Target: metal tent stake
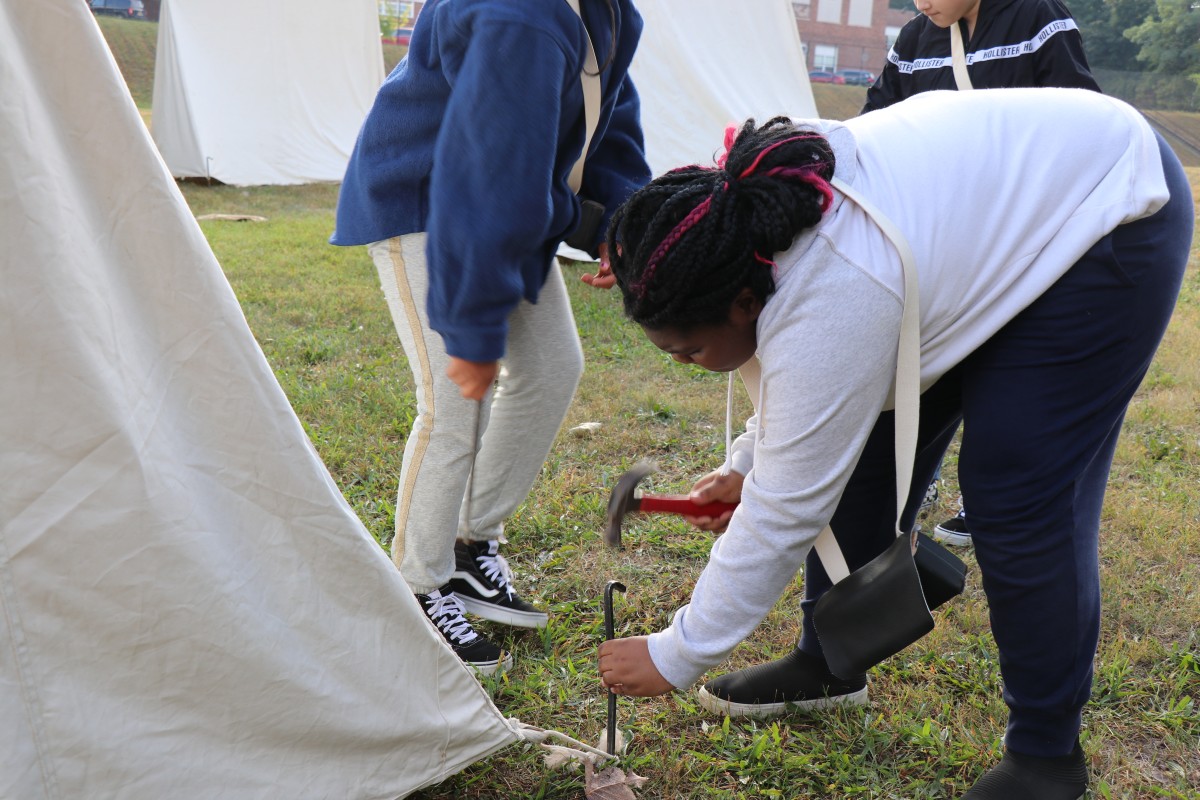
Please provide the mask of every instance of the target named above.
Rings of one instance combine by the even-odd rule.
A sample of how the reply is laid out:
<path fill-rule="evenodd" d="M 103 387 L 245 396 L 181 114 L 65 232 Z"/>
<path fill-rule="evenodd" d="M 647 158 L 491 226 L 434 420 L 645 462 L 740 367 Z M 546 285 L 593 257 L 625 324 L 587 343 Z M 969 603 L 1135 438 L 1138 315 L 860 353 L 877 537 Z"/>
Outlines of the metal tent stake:
<path fill-rule="evenodd" d="M 615 631 L 613 605 L 613 590 L 625 593 L 626 587 L 618 581 L 609 581 L 605 586 L 603 606 L 605 633 L 606 641 L 615 638 Z M 610 756 L 615 756 L 616 740 L 616 711 L 617 697 L 610 687 L 608 691 L 607 724 L 607 751 Z"/>

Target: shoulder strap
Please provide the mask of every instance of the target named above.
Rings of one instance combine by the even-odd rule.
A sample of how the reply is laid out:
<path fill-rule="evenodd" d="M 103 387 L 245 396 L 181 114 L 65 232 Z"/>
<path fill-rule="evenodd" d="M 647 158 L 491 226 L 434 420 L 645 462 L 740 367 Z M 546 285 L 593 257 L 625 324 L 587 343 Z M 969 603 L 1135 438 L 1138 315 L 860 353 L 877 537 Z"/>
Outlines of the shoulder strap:
<path fill-rule="evenodd" d="M 587 41 L 587 50 L 585 54 L 584 70 L 580 73 L 585 105 L 585 141 L 579 157 L 573 167 L 568 180 L 570 188 L 576 193 L 580 191 L 584 166 L 587 154 L 598 123 L 601 100 L 601 90 L 597 56 L 590 36 L 585 27 L 585 37 Z M 567 0 L 576 14 L 582 22 L 579 0 Z"/>
<path fill-rule="evenodd" d="M 900 518 L 910 489 L 918 434 L 920 395 L 920 357 L 919 290 L 914 256 L 906 240 L 894 223 L 868 200 L 839 178 L 835 177 L 830 182 L 835 188 L 865 211 L 889 240 L 900 256 L 905 290 L 898 345 L 894 403 L 895 415 L 896 516 L 895 527 L 897 537 L 905 534 L 900 528 Z M 849 575 L 850 571 L 830 527 L 826 526 L 814 541 L 814 547 L 830 580 L 836 584 Z M 757 410 L 761 413 L 760 366 L 755 358 L 738 369 Z"/>
<path fill-rule="evenodd" d="M 863 209 L 889 240 L 900 256 L 905 292 L 898 345 L 894 406 L 895 410 L 895 446 L 897 509 L 896 534 L 901 535 L 899 519 L 909 492 L 916 450 L 919 416 L 920 394 L 920 341 L 918 280 L 912 251 L 902 233 L 881 211 L 854 189 L 835 176 L 831 182 L 834 187 Z"/>
<path fill-rule="evenodd" d="M 951 48 L 953 71 L 957 88 L 961 91 L 970 90 L 974 88 L 971 82 L 967 69 L 964 43 L 962 37 L 960 22 L 956 22 L 950 26 Z"/>

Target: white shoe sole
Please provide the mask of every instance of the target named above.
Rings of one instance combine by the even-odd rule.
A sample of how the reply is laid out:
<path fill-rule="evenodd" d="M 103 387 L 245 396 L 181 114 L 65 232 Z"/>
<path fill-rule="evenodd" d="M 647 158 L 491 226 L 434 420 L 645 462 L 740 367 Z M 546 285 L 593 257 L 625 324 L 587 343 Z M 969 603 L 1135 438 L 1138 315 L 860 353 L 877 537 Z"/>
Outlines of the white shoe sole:
<path fill-rule="evenodd" d="M 868 701 L 868 691 L 867 687 L 852 693 L 796 702 L 742 704 L 719 698 L 702 687 L 698 690 L 697 699 L 699 704 L 711 713 L 725 715 L 733 718 L 746 717 L 760 719 L 778 716 L 795 711 L 816 711 L 842 705 L 865 705 Z"/>
<path fill-rule="evenodd" d="M 514 662 L 511 654 L 504 654 L 504 659 L 501 661 L 477 662 L 463 661 L 466 665 L 482 675 L 486 676 L 490 676 L 499 672 L 507 672 L 511 670 Z"/>
<path fill-rule="evenodd" d="M 971 534 L 967 533 L 966 534 L 947 531 L 937 526 L 935 526 L 930 536 L 934 540 L 950 546 L 959 547 L 970 547 L 972 544 L 972 538 Z"/>
<path fill-rule="evenodd" d="M 501 607 L 459 594 L 457 594 L 466 612 L 478 617 L 510 626 L 526 628 L 544 628 L 548 623 L 548 614 L 544 612 L 525 612 Z"/>

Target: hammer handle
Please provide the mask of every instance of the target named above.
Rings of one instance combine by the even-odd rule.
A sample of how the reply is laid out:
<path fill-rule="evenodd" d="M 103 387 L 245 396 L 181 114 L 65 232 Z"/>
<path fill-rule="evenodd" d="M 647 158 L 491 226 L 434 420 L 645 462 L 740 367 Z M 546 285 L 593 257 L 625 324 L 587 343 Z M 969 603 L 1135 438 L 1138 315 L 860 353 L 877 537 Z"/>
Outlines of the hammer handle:
<path fill-rule="evenodd" d="M 701 504 L 695 502 L 685 495 L 645 495 L 637 500 L 636 511 L 645 512 L 675 513 L 687 516 L 698 517 L 717 517 L 738 507 L 738 503 L 716 502 Z"/>

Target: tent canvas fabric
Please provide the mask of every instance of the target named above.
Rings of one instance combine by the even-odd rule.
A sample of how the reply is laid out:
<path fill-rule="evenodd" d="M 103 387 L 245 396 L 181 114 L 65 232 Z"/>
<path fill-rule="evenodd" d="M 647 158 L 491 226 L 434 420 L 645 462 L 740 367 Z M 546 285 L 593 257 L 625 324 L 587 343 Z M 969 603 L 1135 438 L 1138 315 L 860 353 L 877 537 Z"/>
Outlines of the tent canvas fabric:
<path fill-rule="evenodd" d="M 153 136 L 173 176 L 208 177 L 236 185 L 303 183 L 341 180 L 360 125 L 384 76 L 373 0 L 356 0 L 333 7 L 287 0 L 172 0 L 164 5 L 159 31 L 153 105 Z M 686 163 L 710 163 L 721 142 L 726 124 L 754 117 L 762 121 L 774 115 L 817 116 L 803 52 L 790 3 L 780 0 L 642 0 L 637 4 L 646 24 L 631 72 L 640 93 L 648 159 L 655 175 Z"/>
<path fill-rule="evenodd" d="M 637 0 L 636 5 L 644 20 L 643 34 L 630 71 L 639 95 L 647 160 L 655 176 L 677 167 L 692 164 L 712 165 L 722 147 L 726 125 L 753 117 L 760 123 L 779 115 L 806 119 L 818 116 L 807 72 L 804 54 L 790 3 L 782 0 Z M 588 253 L 561 245 L 559 255 L 578 260 L 592 260 Z"/>
<path fill-rule="evenodd" d="M 153 137 L 173 176 L 210 178 L 234 185 L 282 185 L 341 180 L 360 127 L 384 75 L 376 0 L 340 0 L 336 4 L 290 0 L 171 0 L 163 5 L 159 26 L 153 97 Z"/>
<path fill-rule="evenodd" d="M 271 371 L 209 246 L 154 147 L 93 18 L 80 0 L 0 2 L 0 275 L 0 691 L 0 798 L 394 798 L 441 780 L 520 736 L 423 616 L 394 566 L 345 502 L 308 440 Z"/>
<path fill-rule="evenodd" d="M 644 20 L 644 32 L 630 71 L 640 96 L 647 157 L 655 176 L 684 164 L 713 164 L 714 156 L 721 150 L 725 126 L 754 116 L 760 123 L 780 114 L 804 119 L 818 116 L 790 1 L 776 0 L 640 0 L 636 4 Z"/>
<path fill-rule="evenodd" d="M 533 731 L 500 714 L 480 685 L 426 621 L 393 565 L 355 517 L 313 449 L 258 347 L 218 263 L 152 142 L 93 18 L 79 0 L 0 3 L 0 268 L 6 288 L 0 300 L 0 730 L 0 798 L 320 797 L 395 798 L 436 782 Z M 187 52 L 229 17 L 229 0 L 171 0 L 160 34 L 159 92 L 174 82 L 187 88 L 178 107 L 154 103 L 160 148 L 171 125 L 183 126 L 180 141 L 212 146 L 203 119 L 216 116 L 252 139 L 248 144 L 224 140 L 194 172 L 238 184 L 340 179 L 345 155 L 325 175 L 307 174 L 313 152 L 291 153 L 339 113 L 291 97 L 289 80 L 310 74 L 307 68 L 279 76 L 275 90 L 321 119 L 282 138 L 263 117 L 289 108 L 233 92 L 267 82 L 244 61 L 270 48 L 216 46 L 222 62 L 197 91 L 170 51 Z M 694 126 L 696 150 L 672 150 L 664 167 L 712 156 L 725 122 L 746 114 L 803 113 L 794 100 L 742 107 L 679 103 L 679 77 L 656 99 L 648 74 L 643 95 L 649 110 L 710 108 L 709 122 L 679 124 L 680 133 Z M 235 10 L 263 30 L 284 24 L 296 7 L 242 3 Z M 686 18 L 704 0 L 647 0 L 648 43 L 657 35 L 660 6 Z M 350 127 L 345 154 L 378 81 L 375 77 L 362 102 L 336 120 Z M 715 47 L 738 41 L 745 11 L 727 21 Z M 716 34 L 696 29 L 686 40 L 699 49 Z M 713 88 L 687 68 L 693 90 Z M 376 38 L 362 51 L 377 59 Z M 340 29 L 322 17 L 323 32 Z"/>

